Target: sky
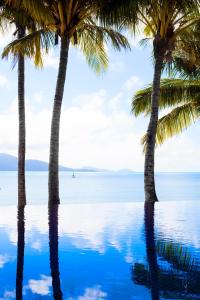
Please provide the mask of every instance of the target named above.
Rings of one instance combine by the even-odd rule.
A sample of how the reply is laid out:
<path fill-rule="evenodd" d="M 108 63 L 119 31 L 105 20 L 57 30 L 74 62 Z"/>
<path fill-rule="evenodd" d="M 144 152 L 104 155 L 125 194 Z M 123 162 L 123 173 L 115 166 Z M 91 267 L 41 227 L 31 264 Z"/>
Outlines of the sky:
<path fill-rule="evenodd" d="M 143 171 L 144 157 L 140 141 L 147 128 L 148 118 L 143 116 L 136 118 L 131 114 L 131 99 L 135 92 L 152 82 L 153 70 L 151 55 L 151 47 L 141 48 L 138 43 L 138 39 L 130 38 L 131 50 L 116 52 L 108 45 L 109 65 L 108 69 L 104 74 L 98 75 L 89 68 L 82 54 L 78 49 L 70 48 L 67 74 L 61 120 L 60 145 L 60 164 L 70 167 L 78 167 L 91 166 L 99 168 L 116 170 L 129 169 L 136 171 Z M 26 60 L 26 78 L 25 82 L 27 141 L 27 150 L 26 155 L 27 159 L 36 159 L 48 161 L 51 118 L 59 57 L 59 46 L 53 48 L 45 59 L 43 69 L 36 69 L 31 61 Z M 0 152 L 17 156 L 18 130 L 17 87 L 17 67 L 13 68 L 12 60 L 0 60 Z M 191 171 L 200 171 L 200 139 L 198 139 L 200 126 L 198 121 L 179 136 L 166 141 L 162 146 L 156 149 L 156 171 L 166 172 Z M 13 38 L 9 33 L 0 38 L 0 51 Z"/>

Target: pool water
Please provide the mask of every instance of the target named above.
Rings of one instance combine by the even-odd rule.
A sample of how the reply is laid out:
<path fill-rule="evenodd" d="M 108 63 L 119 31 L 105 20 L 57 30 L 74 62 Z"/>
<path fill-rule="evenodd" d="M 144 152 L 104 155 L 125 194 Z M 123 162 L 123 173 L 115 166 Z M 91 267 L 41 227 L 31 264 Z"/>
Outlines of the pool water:
<path fill-rule="evenodd" d="M 154 299 L 200 299 L 200 201 L 179 201 L 165 201 L 156 203 L 155 208 L 151 205 L 144 207 L 143 202 L 89 203 L 70 203 L 49 207 L 45 205 L 27 205 L 24 210 L 18 209 L 13 205 L 0 206 L 0 299 L 47 299 L 88 300 L 104 299 L 121 300 L 138 299 L 143 300 Z"/>

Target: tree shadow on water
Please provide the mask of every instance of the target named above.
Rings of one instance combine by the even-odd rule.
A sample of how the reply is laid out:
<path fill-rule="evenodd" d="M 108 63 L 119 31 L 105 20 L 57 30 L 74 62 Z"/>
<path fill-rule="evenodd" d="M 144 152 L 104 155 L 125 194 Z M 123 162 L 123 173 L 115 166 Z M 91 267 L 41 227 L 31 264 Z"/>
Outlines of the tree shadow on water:
<path fill-rule="evenodd" d="M 58 244 L 58 213 L 59 205 L 57 204 L 56 204 L 49 205 L 48 211 L 49 213 L 49 239 L 50 259 L 50 265 L 52 281 L 53 291 L 53 296 L 55 300 L 62 300 L 63 298 L 60 281 L 59 261 Z"/>
<path fill-rule="evenodd" d="M 25 229 L 24 206 L 18 206 L 17 217 L 17 233 L 18 237 L 17 242 L 17 261 L 16 280 L 16 300 L 22 300 L 23 280 L 24 259 L 25 237 Z"/>
<path fill-rule="evenodd" d="M 154 204 L 147 203 L 146 202 L 144 212 L 145 235 L 146 249 L 147 263 L 135 263 L 132 267 L 132 279 L 137 285 L 142 285 L 151 290 L 151 296 L 152 300 L 157 300 L 161 298 L 166 299 L 187 299 L 189 300 L 200 299 L 200 266 L 196 259 L 192 254 L 189 248 L 179 243 L 161 238 L 155 240 L 154 221 Z"/>

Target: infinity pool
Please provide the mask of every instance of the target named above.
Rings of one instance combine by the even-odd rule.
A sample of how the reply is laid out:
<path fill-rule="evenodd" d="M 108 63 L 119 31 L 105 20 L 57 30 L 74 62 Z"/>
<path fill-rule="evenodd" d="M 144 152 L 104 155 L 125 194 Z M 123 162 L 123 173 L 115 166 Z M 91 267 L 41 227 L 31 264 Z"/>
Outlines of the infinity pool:
<path fill-rule="evenodd" d="M 25 210 L 17 210 L 16 206 L 0 206 L 0 299 L 50 299 L 85 300 L 108 299 L 116 300 L 143 299 L 200 299 L 200 203 L 197 201 L 157 202 L 154 210 L 152 206 L 144 208 L 143 202 L 127 203 L 98 203 L 66 204 L 49 208 L 45 205 L 27 205 Z"/>

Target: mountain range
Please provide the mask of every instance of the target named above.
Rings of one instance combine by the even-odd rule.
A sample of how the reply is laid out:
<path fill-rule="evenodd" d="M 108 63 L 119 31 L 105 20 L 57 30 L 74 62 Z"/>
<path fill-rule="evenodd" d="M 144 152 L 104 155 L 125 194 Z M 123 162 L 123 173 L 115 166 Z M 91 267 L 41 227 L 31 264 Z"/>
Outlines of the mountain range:
<path fill-rule="evenodd" d="M 18 161 L 17 157 L 7 154 L 3 153 L 0 153 L 0 171 L 17 171 L 18 167 Z M 26 171 L 48 171 L 48 163 L 43 161 L 37 160 L 28 159 L 27 161 L 26 159 Z M 75 169 L 67 167 L 60 165 L 59 168 L 60 171 L 66 171 L 73 172 L 71 171 L 78 172 L 95 172 L 106 171 L 104 170 L 103 170 L 91 167 L 87 167 L 79 168 Z"/>

